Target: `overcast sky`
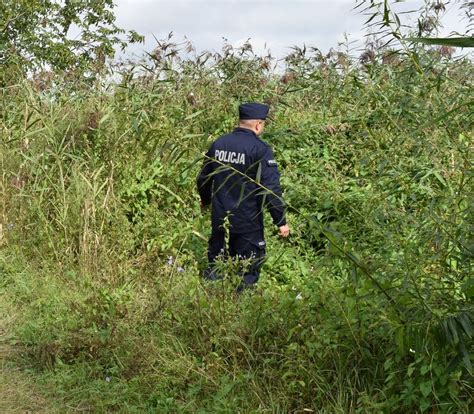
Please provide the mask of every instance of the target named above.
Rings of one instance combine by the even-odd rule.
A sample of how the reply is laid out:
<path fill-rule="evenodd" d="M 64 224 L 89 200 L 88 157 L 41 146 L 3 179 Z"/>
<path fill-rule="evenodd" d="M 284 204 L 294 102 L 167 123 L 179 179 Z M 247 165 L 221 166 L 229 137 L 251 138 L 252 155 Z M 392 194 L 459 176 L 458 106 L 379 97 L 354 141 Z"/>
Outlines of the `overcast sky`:
<path fill-rule="evenodd" d="M 261 53 L 266 45 L 276 57 L 281 58 L 285 56 L 293 45 L 315 46 L 325 54 L 331 47 L 337 49 L 339 43 L 344 41 L 344 33 L 350 41 L 355 41 L 351 46 L 352 54 L 359 55 L 364 42 L 364 21 L 368 18 L 354 10 L 355 0 L 203 0 L 115 0 L 117 21 L 118 26 L 128 30 L 133 29 L 146 37 L 145 44 L 132 46 L 128 51 L 128 55 L 140 55 L 144 50 L 150 51 L 157 45 L 153 35 L 160 39 L 166 38 L 169 32 L 173 31 L 175 41 L 181 41 L 185 36 L 194 43 L 197 50 L 221 50 L 224 37 L 235 46 L 242 45 L 249 37 L 256 52 Z M 447 8 L 446 14 L 443 18 L 444 29 L 440 35 L 446 35 L 455 30 L 463 31 L 466 21 L 460 26 L 459 2 L 454 1 Z M 395 6 L 397 11 L 417 9 L 424 3 L 418 0 L 410 0 Z"/>

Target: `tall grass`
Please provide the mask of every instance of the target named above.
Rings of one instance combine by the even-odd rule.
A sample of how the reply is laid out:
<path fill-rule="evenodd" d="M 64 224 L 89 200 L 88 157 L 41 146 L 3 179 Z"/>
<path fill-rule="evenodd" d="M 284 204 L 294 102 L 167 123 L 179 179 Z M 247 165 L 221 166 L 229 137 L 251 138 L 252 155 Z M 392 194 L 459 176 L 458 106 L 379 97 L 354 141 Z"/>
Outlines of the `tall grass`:
<path fill-rule="evenodd" d="M 473 299 L 472 270 L 472 62 L 465 59 L 451 60 L 432 51 L 417 54 L 417 60 L 399 55 L 388 61 L 376 56 L 363 65 L 342 54 L 325 55 L 296 48 L 288 58 L 284 77 L 271 71 L 271 57 L 255 56 L 247 44 L 241 49 L 224 48 L 221 53 L 180 58 L 173 44 L 164 44 L 149 59 L 122 71 L 120 83 L 89 86 L 51 76 L 49 86 L 26 80 L 2 91 L 0 286 L 5 312 L 15 315 L 15 326 L 9 326 L 6 340 L 22 354 L 15 361 L 70 410 L 144 412 L 467 412 L 472 410 Z M 245 99 L 270 102 L 273 116 L 264 138 L 273 145 L 280 168 L 293 233 L 289 241 L 278 240 L 267 222 L 268 256 L 257 291 L 235 298 L 233 263 L 222 264 L 228 277 L 221 284 L 204 284 L 199 275 L 204 266 L 209 217 L 201 215 L 194 180 L 209 142 L 234 127 L 237 105 Z"/>

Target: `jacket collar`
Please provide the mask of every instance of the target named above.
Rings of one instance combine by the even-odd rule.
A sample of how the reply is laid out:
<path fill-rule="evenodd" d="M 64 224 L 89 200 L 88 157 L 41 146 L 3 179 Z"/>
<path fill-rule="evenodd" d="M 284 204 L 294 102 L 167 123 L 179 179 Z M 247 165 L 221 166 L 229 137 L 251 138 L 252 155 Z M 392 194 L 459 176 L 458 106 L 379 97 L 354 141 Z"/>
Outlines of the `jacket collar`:
<path fill-rule="evenodd" d="M 234 132 L 241 132 L 249 134 L 252 134 L 255 138 L 259 138 L 258 137 L 255 133 L 255 132 L 249 129 L 241 127 L 236 127 L 234 130 Z"/>

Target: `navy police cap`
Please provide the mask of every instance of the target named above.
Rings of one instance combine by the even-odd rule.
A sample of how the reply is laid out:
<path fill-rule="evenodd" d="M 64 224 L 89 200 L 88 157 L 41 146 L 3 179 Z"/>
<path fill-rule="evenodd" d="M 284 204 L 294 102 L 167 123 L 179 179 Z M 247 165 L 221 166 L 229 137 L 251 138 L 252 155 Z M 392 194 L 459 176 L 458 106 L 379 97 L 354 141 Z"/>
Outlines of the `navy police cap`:
<path fill-rule="evenodd" d="M 239 106 L 239 118 L 242 120 L 251 120 L 249 119 L 266 120 L 269 110 L 269 106 L 264 104 L 252 102 L 253 103 L 244 103 Z"/>

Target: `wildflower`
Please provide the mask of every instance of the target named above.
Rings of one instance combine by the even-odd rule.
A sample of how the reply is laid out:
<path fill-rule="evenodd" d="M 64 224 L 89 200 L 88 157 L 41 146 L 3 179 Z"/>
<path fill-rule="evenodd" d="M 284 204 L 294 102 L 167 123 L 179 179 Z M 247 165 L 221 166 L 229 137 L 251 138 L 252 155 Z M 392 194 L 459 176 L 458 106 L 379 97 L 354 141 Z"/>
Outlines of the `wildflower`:
<path fill-rule="evenodd" d="M 168 266 L 172 266 L 174 262 L 174 260 L 173 256 L 168 256 L 167 266 L 168 264 Z"/>
<path fill-rule="evenodd" d="M 182 267 L 178 267 L 177 270 L 178 273 L 182 273 L 186 270 Z"/>
<path fill-rule="evenodd" d="M 111 380 L 111 378 L 107 376 L 105 379 L 106 382 L 110 382 Z"/>
<path fill-rule="evenodd" d="M 296 300 L 302 300 L 302 296 L 301 293 L 298 293 L 296 297 Z"/>

